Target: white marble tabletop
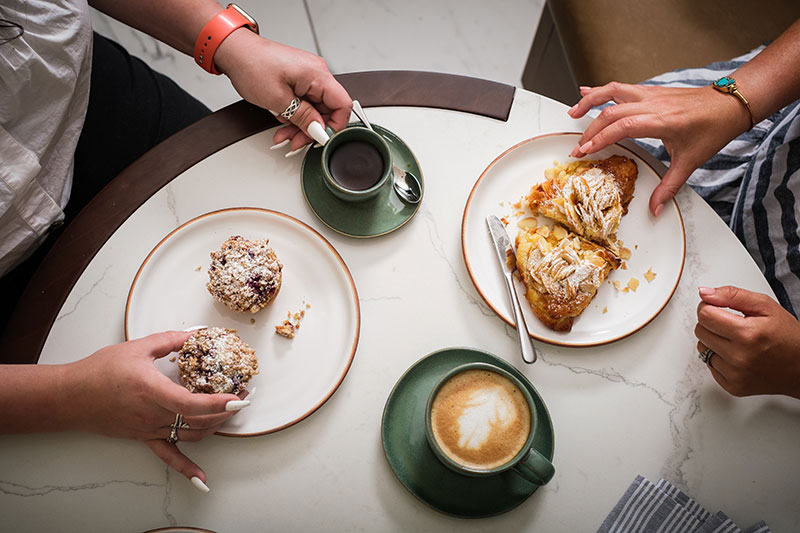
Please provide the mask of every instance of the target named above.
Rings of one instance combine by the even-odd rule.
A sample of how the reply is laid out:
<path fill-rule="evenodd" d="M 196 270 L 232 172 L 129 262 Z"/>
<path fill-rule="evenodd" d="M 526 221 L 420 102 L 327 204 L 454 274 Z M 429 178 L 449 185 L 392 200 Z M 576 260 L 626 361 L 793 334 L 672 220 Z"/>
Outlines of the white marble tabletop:
<path fill-rule="evenodd" d="M 541 344 L 541 361 L 529 366 L 520 360 L 515 333 L 480 298 L 465 268 L 460 242 L 461 218 L 467 197 L 478 176 L 497 155 L 520 141 L 543 133 L 581 130 L 588 122 L 569 119 L 565 106 L 519 89 L 508 122 L 450 111 L 419 108 L 368 108 L 371 120 L 395 132 L 413 149 L 423 169 L 426 187 L 424 203 L 410 223 L 390 235 L 364 240 L 348 238 L 326 228 L 306 205 L 299 184 L 301 158 L 285 159 L 279 151 L 270 151 L 272 130 L 257 134 L 207 158 L 163 188 L 128 219 L 97 254 L 72 291 L 50 333 L 39 363 L 70 362 L 123 339 L 125 301 L 134 275 L 151 248 L 171 230 L 200 214 L 227 207 L 252 206 L 282 211 L 310 225 L 327 238 L 348 265 L 358 290 L 362 317 L 360 342 L 351 369 L 337 392 L 314 415 L 284 430 L 252 438 L 210 437 L 198 443 L 180 443 L 181 449 L 206 470 L 211 493 L 203 494 L 139 443 L 79 433 L 0 437 L 0 529 L 11 531 L 139 531 L 179 525 L 222 531 L 399 530 L 489 530 L 594 531 L 638 473 L 652 480 L 666 478 L 713 512 L 723 510 L 743 527 L 763 519 L 776 531 L 800 530 L 800 402 L 780 397 L 733 398 L 721 389 L 697 357 L 694 334 L 698 287 L 731 284 L 772 294 L 758 269 L 730 231 L 694 192 L 685 187 L 677 198 L 686 230 L 687 254 L 682 278 L 668 306 L 644 329 L 618 342 L 593 348 L 568 348 Z M 467 346 L 491 352 L 513 363 L 533 382 L 553 415 L 556 477 L 517 508 L 493 518 L 466 520 L 443 515 L 420 502 L 398 481 L 383 454 L 380 426 L 384 403 L 397 380 L 415 362 L 430 352 L 449 346 Z"/>

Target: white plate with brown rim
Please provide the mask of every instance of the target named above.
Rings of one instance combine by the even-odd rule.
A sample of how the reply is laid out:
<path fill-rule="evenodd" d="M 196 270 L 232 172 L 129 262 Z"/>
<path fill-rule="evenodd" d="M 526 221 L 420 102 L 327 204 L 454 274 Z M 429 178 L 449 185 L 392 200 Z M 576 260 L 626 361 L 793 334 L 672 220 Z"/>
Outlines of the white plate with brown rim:
<path fill-rule="evenodd" d="M 611 272 L 586 310 L 576 319 L 570 332 L 557 332 L 548 328 L 537 319 L 524 296 L 525 288 L 519 278 L 515 281 L 530 335 L 535 339 L 555 345 L 578 347 L 602 345 L 619 340 L 638 331 L 654 319 L 668 303 L 676 289 L 682 273 L 685 256 L 685 232 L 678 204 L 674 201 L 667 203 L 659 217 L 653 217 L 648 210 L 649 197 L 660 181 L 660 176 L 648 163 L 627 148 L 616 144 L 591 155 L 587 159 L 601 159 L 617 154 L 632 158 L 638 165 L 638 176 L 633 200 L 616 233 L 632 254 L 623 268 Z M 545 169 L 574 160 L 568 155 L 577 144 L 581 133 L 555 133 L 535 137 L 521 142 L 505 151 L 492 161 L 477 180 L 467 200 L 462 221 L 462 250 L 467 270 L 478 292 L 494 312 L 509 325 L 513 325 L 513 317 L 507 291 L 485 220 L 487 215 L 494 214 L 506 222 L 510 240 L 514 242 L 521 220 L 532 217 L 519 202 L 536 183 L 543 181 Z M 543 217 L 538 217 L 537 224 L 553 224 Z"/>
<path fill-rule="evenodd" d="M 257 352 L 260 372 L 250 382 L 248 390 L 258 387 L 252 405 L 238 413 L 221 427 L 218 434 L 229 436 L 255 436 L 280 430 L 301 421 L 313 413 L 332 396 L 344 379 L 353 361 L 360 333 L 360 309 L 357 291 L 349 270 L 339 254 L 325 238 L 308 225 L 286 214 L 258 208 L 231 208 L 204 214 L 182 225 L 163 238 L 145 258 L 132 283 L 125 312 L 125 339 L 134 339 L 153 333 L 172 329 L 182 330 L 198 325 L 233 328 Z M 211 251 L 218 250 L 224 241 L 235 234 L 250 240 L 267 239 L 283 265 L 282 286 L 274 301 L 257 313 L 236 312 L 215 301 L 206 289 Z M 289 339 L 276 334 L 275 326 L 287 319 L 299 325 L 295 338 Z M 177 368 L 172 356 L 156 360 L 156 366 L 178 383 Z"/>

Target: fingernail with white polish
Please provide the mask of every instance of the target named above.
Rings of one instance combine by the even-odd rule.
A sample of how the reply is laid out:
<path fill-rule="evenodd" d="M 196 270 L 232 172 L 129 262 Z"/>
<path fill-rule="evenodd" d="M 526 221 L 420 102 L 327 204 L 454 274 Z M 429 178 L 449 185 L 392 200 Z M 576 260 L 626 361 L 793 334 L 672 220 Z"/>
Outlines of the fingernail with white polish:
<path fill-rule="evenodd" d="M 270 146 L 270 150 L 275 150 L 283 147 L 287 145 L 290 141 L 290 139 L 285 139 L 285 140 L 279 143 L 275 144 L 271 147 Z"/>
<path fill-rule="evenodd" d="M 251 391 L 249 391 L 248 398 L 251 399 L 253 399 L 252 398 L 256 392 L 257 391 L 257 387 L 253 387 Z M 248 401 L 250 401 L 249 399 Z"/>
<path fill-rule="evenodd" d="M 289 158 L 293 157 L 299 153 L 306 149 L 307 145 L 305 145 L 295 150 L 291 151 L 286 154 L 285 155 L 286 158 Z"/>
<path fill-rule="evenodd" d="M 195 476 L 191 478 L 191 481 L 194 485 L 197 488 L 201 491 L 206 493 L 210 492 L 210 489 L 199 477 Z"/>
<path fill-rule="evenodd" d="M 315 121 L 310 124 L 308 128 L 308 134 L 318 142 L 322 145 L 326 144 L 330 138 L 322 124 Z"/>
<path fill-rule="evenodd" d="M 227 411 L 238 411 L 245 408 L 251 404 L 250 400 L 234 400 L 227 402 L 225 409 Z"/>

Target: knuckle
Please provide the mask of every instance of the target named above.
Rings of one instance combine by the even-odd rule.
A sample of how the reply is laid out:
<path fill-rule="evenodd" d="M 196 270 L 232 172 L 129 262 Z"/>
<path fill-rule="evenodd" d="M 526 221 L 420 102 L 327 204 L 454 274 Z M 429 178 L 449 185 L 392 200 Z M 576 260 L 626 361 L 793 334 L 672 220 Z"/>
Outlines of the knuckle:
<path fill-rule="evenodd" d="M 624 131 L 631 131 L 637 126 L 638 122 L 638 118 L 635 116 L 627 116 L 619 119 L 617 122 L 620 128 Z"/>
<path fill-rule="evenodd" d="M 298 125 L 305 124 L 309 124 L 313 119 L 313 109 L 310 105 L 304 104 L 306 105 L 302 105 L 293 118 L 293 122 Z"/>
<path fill-rule="evenodd" d="M 604 121 L 612 122 L 615 121 L 618 113 L 618 107 L 614 105 L 610 105 L 602 109 L 598 117 L 599 118 Z"/>

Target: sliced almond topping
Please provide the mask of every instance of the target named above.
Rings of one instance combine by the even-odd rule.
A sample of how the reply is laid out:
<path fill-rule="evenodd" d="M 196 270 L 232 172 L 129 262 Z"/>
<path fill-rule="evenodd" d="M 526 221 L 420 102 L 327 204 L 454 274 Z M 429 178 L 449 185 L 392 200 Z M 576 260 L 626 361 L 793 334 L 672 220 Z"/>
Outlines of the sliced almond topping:
<path fill-rule="evenodd" d="M 561 226 L 558 225 L 553 227 L 553 234 L 559 241 L 567 236 L 567 231 Z"/>
<path fill-rule="evenodd" d="M 640 283 L 638 279 L 634 278 L 632 278 L 628 281 L 627 285 L 631 290 L 635 292 L 639 286 Z"/>
<path fill-rule="evenodd" d="M 645 279 L 649 282 L 651 282 L 655 279 L 656 275 L 653 271 L 652 273 L 652 268 L 650 268 L 644 275 Z"/>
<path fill-rule="evenodd" d="M 527 217 L 519 220 L 517 224 L 519 228 L 527 230 L 536 228 L 538 225 L 538 220 L 534 217 Z"/>

